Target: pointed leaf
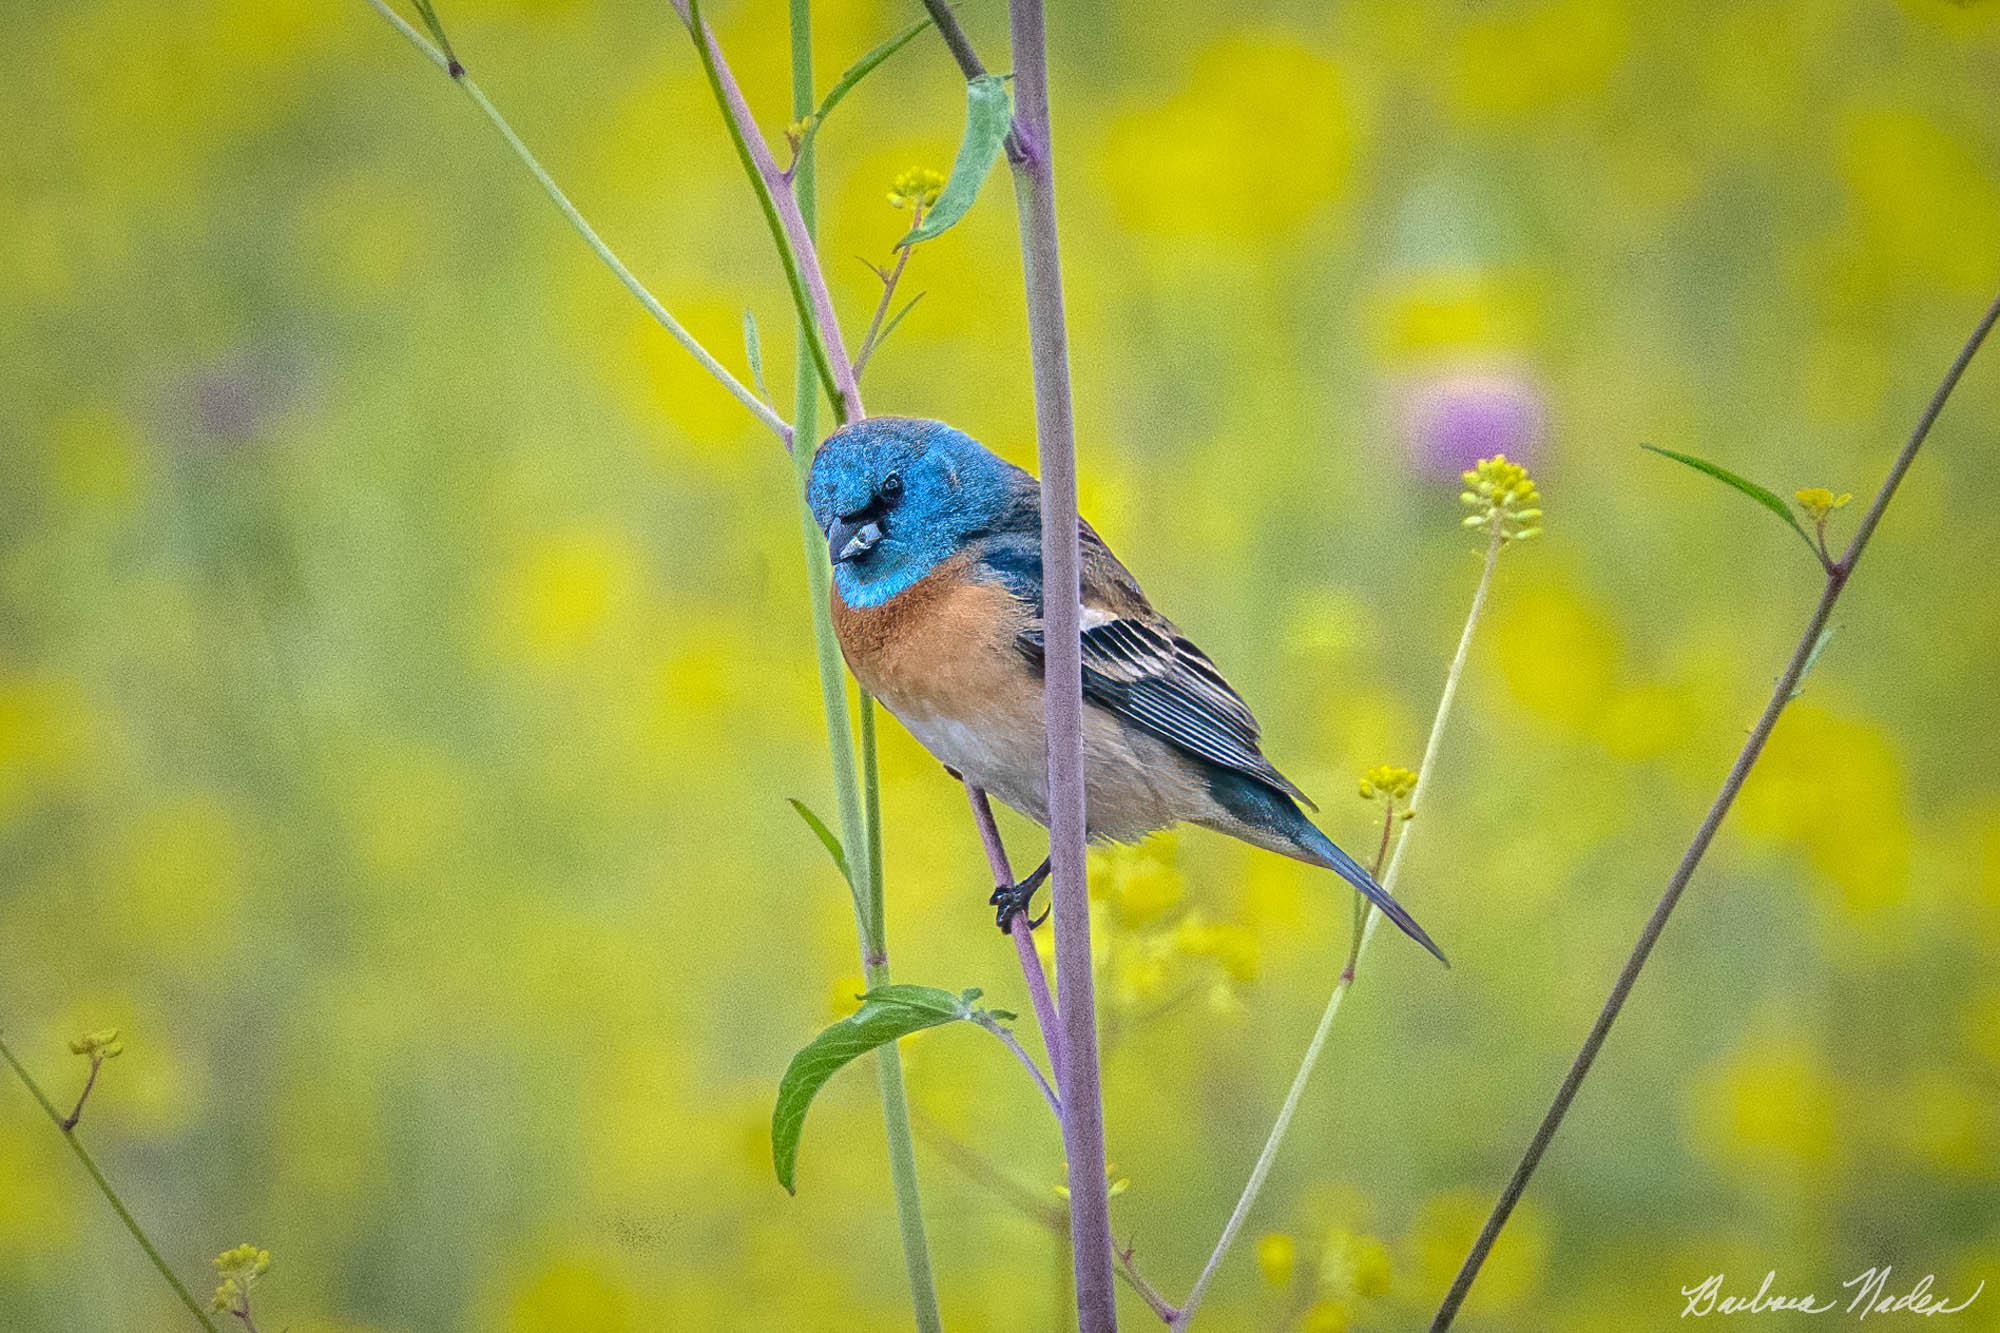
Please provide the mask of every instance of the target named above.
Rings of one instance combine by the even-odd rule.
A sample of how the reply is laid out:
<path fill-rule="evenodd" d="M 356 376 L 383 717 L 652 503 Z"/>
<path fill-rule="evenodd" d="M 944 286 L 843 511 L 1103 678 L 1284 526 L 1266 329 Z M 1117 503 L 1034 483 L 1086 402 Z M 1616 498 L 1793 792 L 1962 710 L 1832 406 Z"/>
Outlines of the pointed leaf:
<path fill-rule="evenodd" d="M 1642 448 L 1679 462 L 1712 477 L 1737 490 L 1771 511 L 1796 532 L 1811 548 L 1812 540 L 1798 522 L 1790 507 L 1773 491 L 1705 459 L 1648 444 L 1641 444 Z"/>
<path fill-rule="evenodd" d="M 463 67 L 457 59 L 455 53 L 435 10 L 432 0 L 413 0 L 422 19 L 438 47 L 447 60 L 447 71 L 455 80 L 463 71 Z"/>
<path fill-rule="evenodd" d="M 789 804 L 793 807 L 826 849 L 843 879 L 853 888 L 853 877 L 842 845 L 839 839 L 816 813 L 801 801 L 795 798 L 788 798 Z"/>
<path fill-rule="evenodd" d="M 871 49 L 845 71 L 828 92 L 813 114 L 812 122 L 801 137 L 796 153 L 802 157 L 832 110 L 868 75 L 930 26 L 931 20 L 928 16 L 906 27 Z"/>
<path fill-rule="evenodd" d="M 912 1033 L 954 1021 L 971 1019 L 974 1012 L 966 999 L 939 988 L 899 984 L 879 987 L 865 994 L 858 1012 L 827 1028 L 794 1056 L 780 1082 L 772 1123 L 773 1162 L 779 1182 L 789 1193 L 795 1193 L 796 1162 L 805 1117 L 815 1095 L 837 1071 L 858 1057 Z"/>
<path fill-rule="evenodd" d="M 936 237 L 957 223 L 969 210 L 998 157 L 1011 127 L 1011 102 L 1004 78 L 989 73 L 967 81 L 967 124 L 952 171 L 934 206 L 919 225 L 897 243 L 900 249 Z"/>

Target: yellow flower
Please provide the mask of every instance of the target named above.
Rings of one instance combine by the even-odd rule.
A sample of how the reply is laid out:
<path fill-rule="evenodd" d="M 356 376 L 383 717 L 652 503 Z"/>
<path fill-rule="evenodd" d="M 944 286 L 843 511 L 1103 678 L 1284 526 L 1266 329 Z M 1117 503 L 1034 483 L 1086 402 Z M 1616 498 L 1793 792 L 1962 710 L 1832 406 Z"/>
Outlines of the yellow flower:
<path fill-rule="evenodd" d="M 248 1315 L 248 1291 L 251 1285 L 268 1270 L 271 1260 L 270 1253 L 246 1242 L 216 1256 L 211 1265 L 222 1279 L 212 1296 L 211 1307 L 214 1311 Z"/>
<path fill-rule="evenodd" d="M 1350 1319 L 1346 1306 L 1337 1300 L 1327 1299 L 1314 1304 L 1301 1318 L 1299 1326 L 1303 1333 L 1346 1333 L 1350 1327 Z"/>
<path fill-rule="evenodd" d="M 1158 838 L 1142 846 L 1117 846 L 1091 852 L 1090 878 L 1093 894 L 1103 898 L 1119 926 L 1136 929 L 1159 921 L 1180 904 L 1184 891 L 1184 880 L 1174 861 L 1175 844 L 1171 838 Z"/>
<path fill-rule="evenodd" d="M 260 1277 L 270 1268 L 271 1254 L 248 1242 L 215 1256 L 212 1265 L 219 1276 L 236 1281 L 246 1286 Z"/>
<path fill-rule="evenodd" d="M 1379 796 L 1391 802 L 1406 798 L 1413 792 L 1418 776 L 1414 770 L 1387 765 L 1378 765 L 1367 772 L 1359 781 L 1359 795 L 1364 799 L 1374 799 Z"/>
<path fill-rule="evenodd" d="M 1200 913 L 1191 913 L 1175 928 L 1174 946 L 1185 955 L 1213 960 L 1232 980 L 1244 983 L 1254 980 L 1257 973 L 1258 953 L 1255 935 L 1249 928 L 1237 923 L 1209 923 Z"/>
<path fill-rule="evenodd" d="M 1386 1246 L 1378 1237 L 1336 1229 L 1328 1236 L 1320 1267 L 1321 1279 L 1333 1290 L 1363 1297 L 1375 1297 L 1386 1293 L 1390 1283 L 1391 1260 Z"/>
<path fill-rule="evenodd" d="M 1799 489 L 1795 492 L 1794 499 L 1809 518 L 1816 522 L 1824 522 L 1833 510 L 1843 507 L 1853 500 L 1852 492 L 1836 495 L 1828 489 L 1820 487 Z"/>
<path fill-rule="evenodd" d="M 911 168 L 897 176 L 887 197 L 891 206 L 898 209 L 908 208 L 927 209 L 935 203 L 946 181 L 943 174 L 931 168 Z"/>
<path fill-rule="evenodd" d="M 1268 1233 L 1260 1238 L 1257 1248 L 1257 1262 L 1263 1278 L 1270 1286 L 1283 1288 L 1289 1284 L 1294 1273 L 1296 1257 L 1296 1243 L 1292 1235 L 1281 1233 Z"/>
<path fill-rule="evenodd" d="M 1473 469 L 1461 474 L 1465 488 L 1459 499 L 1470 511 L 1462 524 L 1468 528 L 1482 528 L 1497 534 L 1502 542 L 1528 540 L 1540 534 L 1542 513 L 1538 488 L 1522 466 L 1509 461 L 1503 453 L 1479 461 Z"/>
<path fill-rule="evenodd" d="M 90 1057 L 94 1060 L 114 1058 L 122 1053 L 122 1043 L 118 1039 L 120 1030 L 113 1028 L 88 1033 L 70 1041 L 69 1048 L 73 1054 Z"/>

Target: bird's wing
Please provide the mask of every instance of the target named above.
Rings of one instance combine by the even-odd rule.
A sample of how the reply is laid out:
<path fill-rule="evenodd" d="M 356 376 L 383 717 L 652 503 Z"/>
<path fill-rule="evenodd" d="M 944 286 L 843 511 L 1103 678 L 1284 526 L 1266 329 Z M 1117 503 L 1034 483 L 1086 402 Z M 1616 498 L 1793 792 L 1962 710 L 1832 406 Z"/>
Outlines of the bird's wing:
<path fill-rule="evenodd" d="M 1190 754 L 1252 778 L 1311 807 L 1311 801 L 1264 757 L 1259 747 L 1260 728 L 1255 716 L 1207 656 L 1150 606 L 1135 580 L 1087 523 L 1082 525 L 1083 691 L 1087 699 Z M 1018 636 L 1020 649 L 1040 667 L 1045 649 L 1040 616 Z"/>

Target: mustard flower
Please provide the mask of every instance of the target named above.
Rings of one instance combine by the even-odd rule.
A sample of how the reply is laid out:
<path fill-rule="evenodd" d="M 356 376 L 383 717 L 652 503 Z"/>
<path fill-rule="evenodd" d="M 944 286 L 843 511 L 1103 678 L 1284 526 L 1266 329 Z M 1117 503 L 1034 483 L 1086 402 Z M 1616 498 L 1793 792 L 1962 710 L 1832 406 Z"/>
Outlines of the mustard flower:
<path fill-rule="evenodd" d="M 1832 511 L 1845 506 L 1853 500 L 1852 492 L 1836 495 L 1828 489 L 1820 487 L 1798 489 L 1793 497 L 1804 513 L 1816 523 L 1824 523 Z"/>
<path fill-rule="evenodd" d="M 248 1298 L 249 1289 L 269 1268 L 271 1261 L 270 1253 L 252 1244 L 245 1243 L 216 1256 L 211 1263 L 221 1280 L 213 1295 L 211 1305 L 214 1311 L 232 1314 L 247 1322 L 249 1313 Z"/>
<path fill-rule="evenodd" d="M 937 200 L 946 182 L 943 174 L 931 168 L 911 168 L 897 176 L 887 197 L 891 206 L 898 209 L 911 208 L 921 210 L 930 208 Z"/>
<path fill-rule="evenodd" d="M 1469 511 L 1462 524 L 1468 528 L 1480 528 L 1496 534 L 1502 542 L 1528 540 L 1540 534 L 1542 513 L 1538 488 L 1522 466 L 1509 461 L 1503 453 L 1479 460 L 1473 469 L 1461 474 L 1465 489 L 1459 498 Z"/>
<path fill-rule="evenodd" d="M 93 1061 L 114 1058 L 122 1053 L 122 1043 L 119 1039 L 119 1029 L 113 1028 L 88 1033 L 72 1040 L 68 1045 L 73 1054 L 90 1057 Z"/>

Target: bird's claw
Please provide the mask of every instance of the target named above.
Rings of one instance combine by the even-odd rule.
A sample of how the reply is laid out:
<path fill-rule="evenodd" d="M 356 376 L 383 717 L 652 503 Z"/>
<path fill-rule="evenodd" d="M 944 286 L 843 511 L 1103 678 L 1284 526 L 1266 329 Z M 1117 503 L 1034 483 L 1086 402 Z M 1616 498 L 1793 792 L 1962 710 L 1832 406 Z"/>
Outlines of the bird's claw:
<path fill-rule="evenodd" d="M 1033 896 L 1050 874 L 1050 862 L 1046 859 L 1035 871 L 1015 884 L 997 886 L 988 901 L 996 907 L 996 925 L 1003 934 L 1011 934 L 1013 920 L 1017 915 L 1026 917 L 1028 926 L 1031 931 L 1045 922 L 1049 914 L 1047 909 L 1039 916 L 1031 916 L 1029 911 Z"/>

